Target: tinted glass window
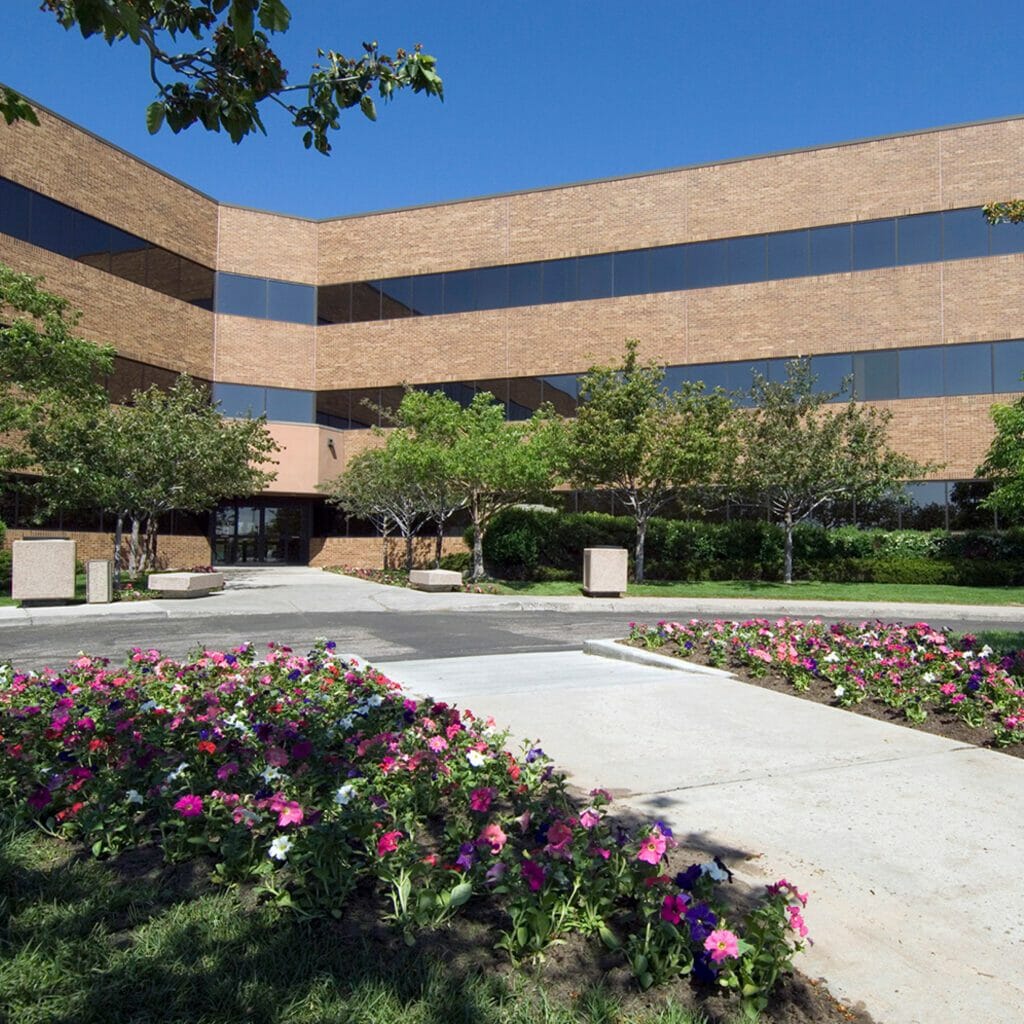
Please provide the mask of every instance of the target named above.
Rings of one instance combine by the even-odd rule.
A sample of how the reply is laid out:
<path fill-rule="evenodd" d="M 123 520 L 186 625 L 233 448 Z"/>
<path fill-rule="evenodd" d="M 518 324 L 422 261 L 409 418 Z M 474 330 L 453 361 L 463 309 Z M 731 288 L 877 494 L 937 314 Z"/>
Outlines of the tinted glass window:
<path fill-rule="evenodd" d="M 412 304 L 415 315 L 431 315 L 440 314 L 443 310 L 443 274 L 431 274 L 412 277 Z"/>
<path fill-rule="evenodd" d="M 734 284 L 764 281 L 766 274 L 765 258 L 766 244 L 764 236 L 743 237 L 728 239 L 729 281 Z"/>
<path fill-rule="evenodd" d="M 29 240 L 30 218 L 30 191 L 14 183 L 0 178 L 0 230 L 7 234 L 24 241 Z"/>
<path fill-rule="evenodd" d="M 936 397 L 943 395 L 943 363 L 941 345 L 901 350 L 898 354 L 900 389 L 900 398 Z"/>
<path fill-rule="evenodd" d="M 898 262 L 903 265 L 930 262 L 940 260 L 942 253 L 942 224 L 941 215 L 937 213 L 925 214 L 898 218 L 897 222 Z"/>
<path fill-rule="evenodd" d="M 213 270 L 191 261 L 181 258 L 180 263 L 181 299 L 208 310 L 212 310 L 213 306 L 214 282 L 215 275 Z"/>
<path fill-rule="evenodd" d="M 685 249 L 685 286 L 690 289 L 723 285 L 728 283 L 728 250 L 726 241 L 710 241 L 687 245 Z"/>
<path fill-rule="evenodd" d="M 112 226 L 110 232 L 110 248 L 113 253 L 130 252 L 148 248 L 148 243 L 138 237 Z"/>
<path fill-rule="evenodd" d="M 380 316 L 384 319 L 395 319 L 413 316 L 413 277 L 401 277 L 383 280 L 377 283 L 380 294 Z"/>
<path fill-rule="evenodd" d="M 725 371 L 725 364 L 693 364 L 689 365 L 671 367 L 666 377 L 666 382 L 672 391 L 678 390 L 683 383 L 702 383 L 708 393 L 717 387 L 726 388 L 727 382 L 727 375 Z"/>
<path fill-rule="evenodd" d="M 446 313 L 458 313 L 470 311 L 477 309 L 476 290 L 476 271 L 472 270 L 448 272 L 444 276 L 444 308 Z"/>
<path fill-rule="evenodd" d="M 261 387 L 215 382 L 212 386 L 212 397 L 215 404 L 219 403 L 219 411 L 226 416 L 243 418 L 247 416 L 257 417 L 265 412 L 265 389 Z"/>
<path fill-rule="evenodd" d="M 180 294 L 180 273 L 181 259 L 177 255 L 158 247 L 149 248 L 147 253 L 145 282 L 148 287 L 167 295 L 176 296 Z"/>
<path fill-rule="evenodd" d="M 863 400 L 884 400 L 898 397 L 899 368 L 897 351 L 882 351 L 857 354 L 853 356 L 855 388 L 856 397 Z"/>
<path fill-rule="evenodd" d="M 810 253 L 810 274 L 819 275 L 846 272 L 850 271 L 852 266 L 852 245 L 850 224 L 825 227 L 813 228 L 809 230 Z"/>
<path fill-rule="evenodd" d="M 73 230 L 71 248 L 73 258 L 102 269 L 108 269 L 110 262 L 109 258 L 111 229 L 108 225 L 88 215 L 76 212 L 73 215 Z"/>
<path fill-rule="evenodd" d="M 266 412 L 268 420 L 275 421 L 310 423 L 315 419 L 315 394 L 310 391 L 274 388 L 266 388 Z"/>
<path fill-rule="evenodd" d="M 265 279 L 226 273 L 218 273 L 216 288 L 216 310 L 220 313 L 261 318 L 266 318 L 267 306 L 266 300 L 267 290 L 267 283 Z"/>
<path fill-rule="evenodd" d="M 949 395 L 966 394 L 987 394 L 992 392 L 992 349 L 991 344 L 977 344 L 951 345 L 945 347 L 945 393 Z"/>
<path fill-rule="evenodd" d="M 372 281 L 352 284 L 351 310 L 353 322 L 375 321 L 381 318 L 383 296 L 381 291 L 382 281 Z"/>
<path fill-rule="evenodd" d="M 993 343 L 994 392 L 1006 392 L 1018 392 L 1024 390 L 1024 382 L 1020 379 L 1024 373 L 1024 341 L 1020 340 Z"/>
<path fill-rule="evenodd" d="M 350 322 L 352 318 L 352 284 L 347 284 L 320 286 L 317 291 L 317 302 L 318 322 L 328 324 Z"/>
<path fill-rule="evenodd" d="M 689 246 L 671 246 L 650 250 L 647 255 L 648 259 L 649 286 L 651 292 L 677 291 L 685 287 L 685 258 Z"/>
<path fill-rule="evenodd" d="M 557 395 L 549 398 L 547 394 L 549 388 L 563 396 L 568 396 L 574 400 L 578 398 L 578 387 L 579 381 L 577 376 L 572 374 L 565 375 L 555 375 L 543 377 L 545 395 L 543 399 L 552 401 L 557 405 Z"/>
<path fill-rule="evenodd" d="M 640 251 L 615 253 L 613 260 L 614 266 L 614 295 L 629 295 L 642 294 L 648 291 L 647 253 Z"/>
<path fill-rule="evenodd" d="M 792 360 L 784 358 L 768 359 L 766 366 L 765 375 L 770 383 L 784 383 L 788 380 L 789 372 L 789 365 Z"/>
<path fill-rule="evenodd" d="M 577 294 L 577 261 L 574 257 L 568 259 L 547 261 L 543 263 L 543 302 L 548 303 L 571 301 L 575 299 Z"/>
<path fill-rule="evenodd" d="M 782 279 L 803 276 L 810 273 L 810 265 L 809 246 L 810 232 L 806 230 L 795 231 L 771 234 L 766 237 L 767 255 L 767 278 L 772 279 Z"/>
<path fill-rule="evenodd" d="M 946 517 L 946 481 L 926 481 L 905 484 L 905 492 L 909 500 L 909 506 L 902 510 L 901 516 L 903 528 L 922 529 L 944 528 Z"/>
<path fill-rule="evenodd" d="M 309 324 L 314 323 L 315 309 L 315 288 L 309 285 L 270 280 L 268 284 L 268 318 L 273 320 Z"/>
<path fill-rule="evenodd" d="M 504 267 L 482 268 L 477 271 L 477 308 L 481 310 L 504 308 L 508 306 L 508 269 Z"/>
<path fill-rule="evenodd" d="M 838 396 L 837 400 L 844 400 L 849 398 L 850 390 L 852 383 L 849 379 L 853 371 L 853 357 L 848 354 L 838 354 L 834 355 L 815 355 L 811 361 L 811 371 L 816 380 L 814 387 L 816 392 L 840 393 L 845 380 L 848 387 L 847 392 Z"/>
<path fill-rule="evenodd" d="M 895 262 L 895 222 L 891 219 L 857 223 L 852 226 L 853 234 L 853 270 L 861 270 L 893 266 Z"/>
<path fill-rule="evenodd" d="M 529 263 L 509 266 L 508 270 L 509 290 L 509 302 L 511 306 L 525 306 L 539 304 L 542 300 L 542 290 L 541 286 L 542 272 L 542 263 Z"/>
<path fill-rule="evenodd" d="M 73 250 L 72 235 L 72 210 L 44 196 L 35 195 L 32 202 L 31 213 L 30 240 L 32 244 L 59 254 L 70 256 Z"/>
<path fill-rule="evenodd" d="M 992 255 L 1024 252 L 1024 223 L 1017 224 L 997 224 L 991 226 L 990 241 Z"/>
<path fill-rule="evenodd" d="M 741 406 L 748 406 L 752 404 L 750 393 L 756 375 L 761 378 L 768 379 L 768 364 L 766 360 L 757 360 L 724 364 L 726 382 L 725 389 L 737 393 L 737 403 Z"/>
<path fill-rule="evenodd" d="M 943 258 L 949 260 L 988 256 L 990 226 L 979 209 L 967 209 L 942 212 L 943 234 Z"/>
<path fill-rule="evenodd" d="M 579 257 L 577 271 L 578 275 L 577 296 L 580 300 L 605 298 L 612 295 L 613 256 L 609 255 Z"/>

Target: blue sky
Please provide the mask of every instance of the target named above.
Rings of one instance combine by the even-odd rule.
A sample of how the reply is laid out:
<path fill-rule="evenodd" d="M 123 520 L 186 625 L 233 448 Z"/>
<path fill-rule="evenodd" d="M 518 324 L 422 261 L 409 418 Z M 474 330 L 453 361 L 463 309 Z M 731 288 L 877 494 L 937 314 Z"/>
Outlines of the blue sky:
<path fill-rule="evenodd" d="M 446 89 L 446 102 L 403 94 L 381 111 L 376 125 L 349 111 L 329 159 L 302 148 L 299 131 L 268 110 L 269 137 L 250 137 L 239 146 L 195 128 L 181 135 L 146 133 L 143 111 L 154 94 L 142 50 L 65 32 L 31 0 L 4 0 L 0 79 L 51 109 L 222 201 L 313 217 L 325 217 L 547 186 L 1024 113 L 1024 84 L 1017 31 L 1020 3 L 889 0 L 800 2 L 720 0 L 616 0 L 451 0 L 359 5 L 338 0 L 289 0 L 294 26 L 277 44 L 294 83 L 305 78 L 318 46 L 354 54 L 363 39 L 377 39 L 387 52 L 419 41 L 438 58 Z"/>

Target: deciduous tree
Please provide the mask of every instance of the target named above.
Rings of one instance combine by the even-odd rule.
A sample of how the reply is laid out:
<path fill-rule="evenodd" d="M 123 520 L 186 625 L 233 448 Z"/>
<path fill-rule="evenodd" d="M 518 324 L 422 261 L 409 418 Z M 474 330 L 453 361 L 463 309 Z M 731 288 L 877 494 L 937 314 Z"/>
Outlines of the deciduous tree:
<path fill-rule="evenodd" d="M 126 405 L 91 409 L 54 419 L 44 436 L 46 474 L 41 484 L 52 505 L 60 507 L 99 507 L 116 516 L 115 567 L 120 568 L 120 535 L 124 522 L 130 522 L 129 571 L 142 572 L 155 563 L 160 516 L 172 511 L 204 512 L 222 500 L 257 493 L 277 475 L 267 464 L 277 449 L 263 419 L 227 419 L 210 402 L 208 392 L 183 375 L 168 392 L 155 387 L 133 394 Z"/>
<path fill-rule="evenodd" d="M 741 419 L 742 451 L 733 488 L 738 495 L 767 506 L 785 529 L 784 581 L 793 582 L 793 527 L 799 522 L 807 520 L 829 503 L 841 500 L 876 501 L 901 492 L 903 483 L 931 469 L 889 448 L 888 435 L 889 412 L 856 402 L 853 396 L 841 404 L 830 404 L 843 393 L 816 392 L 808 359 L 787 363 L 787 380 L 774 383 L 756 374 L 750 394 L 753 406 Z"/>
<path fill-rule="evenodd" d="M 41 279 L 17 272 L 0 263 L 0 471 L 9 472 L 38 466 L 41 454 L 35 449 L 36 436 L 56 413 L 72 407 L 101 406 L 107 401 L 102 381 L 112 367 L 113 349 L 84 340 L 73 333 L 79 316 L 71 310 L 66 300 L 42 289 Z"/>
<path fill-rule="evenodd" d="M 993 492 L 981 503 L 984 507 L 996 510 L 1018 521 L 1024 506 L 1024 396 L 1010 405 L 995 404 L 990 409 L 996 432 L 983 464 L 977 469 L 977 475 L 992 481 L 994 485 Z"/>
<path fill-rule="evenodd" d="M 254 131 L 265 132 L 259 107 L 269 101 L 284 108 L 303 132 L 303 143 L 327 155 L 331 149 L 328 133 L 338 129 L 341 111 L 357 106 L 371 121 L 377 118 L 373 94 L 386 101 L 402 88 L 443 98 L 443 83 L 436 71 L 436 60 L 417 45 L 410 51 L 399 49 L 393 56 L 380 52 L 376 42 L 362 43 L 362 54 L 353 58 L 331 50 L 318 50 L 319 61 L 304 84 L 292 84 L 268 36 L 288 31 L 292 13 L 282 0 L 42 0 L 42 10 L 51 12 L 66 30 L 77 28 L 85 38 L 100 36 L 109 44 L 127 41 L 145 49 L 157 95 L 146 111 L 147 126 L 154 134 L 165 123 L 176 133 L 197 123 L 211 131 L 225 131 L 235 143 Z M 9 123 L 18 119 L 37 121 L 30 104 L 8 87 L 0 91 L 0 114 Z M 199 44 L 182 50 L 182 40 Z"/>
<path fill-rule="evenodd" d="M 664 386 L 664 369 L 639 362 L 639 342 L 628 339 L 621 366 L 594 366 L 582 377 L 579 388 L 580 404 L 575 419 L 566 424 L 565 467 L 575 486 L 610 490 L 630 511 L 636 523 L 634 570 L 636 582 L 643 582 L 646 529 L 650 518 L 677 496 L 688 496 L 693 500 L 699 491 L 713 488 L 724 479 L 735 452 L 734 433 L 734 410 L 728 398 L 721 393 L 705 394 L 702 384 L 687 383 L 674 392 Z"/>

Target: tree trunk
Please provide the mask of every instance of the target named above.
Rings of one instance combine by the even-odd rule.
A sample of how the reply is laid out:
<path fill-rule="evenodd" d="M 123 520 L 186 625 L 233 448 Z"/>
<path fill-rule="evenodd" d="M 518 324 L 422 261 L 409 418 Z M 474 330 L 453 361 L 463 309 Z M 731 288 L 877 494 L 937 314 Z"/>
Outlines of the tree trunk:
<path fill-rule="evenodd" d="M 636 529 L 635 561 L 634 578 L 636 583 L 642 583 L 644 580 L 644 559 L 646 528 L 647 524 L 646 519 L 638 519 Z"/>
<path fill-rule="evenodd" d="M 159 524 L 155 517 L 147 517 L 143 557 L 143 570 L 147 572 L 157 569 L 157 549 Z"/>
<path fill-rule="evenodd" d="M 438 518 L 436 534 L 434 568 L 440 568 L 441 561 L 443 550 L 444 528 L 444 520 Z"/>
<path fill-rule="evenodd" d="M 139 572 L 140 557 L 141 553 L 140 530 L 141 525 L 139 520 L 136 516 L 132 516 L 129 546 L 129 574 L 134 578 Z"/>
<path fill-rule="evenodd" d="M 478 499 L 474 496 L 471 505 L 471 517 L 473 529 L 473 561 L 472 580 L 479 580 L 485 575 L 482 545 L 483 533 L 480 522 L 480 512 Z"/>
<path fill-rule="evenodd" d="M 785 536 L 784 561 L 784 582 L 788 584 L 792 583 L 793 557 L 793 518 L 791 510 L 786 510 L 784 522 Z"/>
<path fill-rule="evenodd" d="M 413 567 L 414 556 L 413 541 L 413 534 L 411 531 L 407 531 L 405 537 L 406 556 L 405 560 L 406 564 L 406 570 L 411 571 Z"/>
<path fill-rule="evenodd" d="M 119 512 L 116 517 L 114 539 L 113 580 L 114 590 L 118 589 L 120 585 L 120 580 L 122 569 L 122 554 L 124 514 Z"/>

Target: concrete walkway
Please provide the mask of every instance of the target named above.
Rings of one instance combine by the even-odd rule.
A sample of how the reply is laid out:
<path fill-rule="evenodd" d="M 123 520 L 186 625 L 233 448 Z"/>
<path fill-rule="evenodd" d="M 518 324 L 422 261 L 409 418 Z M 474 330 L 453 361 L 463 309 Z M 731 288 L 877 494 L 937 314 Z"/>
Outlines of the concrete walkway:
<path fill-rule="evenodd" d="M 376 667 L 412 689 L 494 717 L 517 738 L 541 740 L 545 749 L 580 788 L 610 787 L 620 802 L 648 817 L 668 820 L 683 844 L 720 853 L 745 881 L 764 885 L 784 875 L 811 893 L 807 917 L 816 946 L 798 959 L 802 971 L 826 979 L 834 995 L 859 1002 L 882 1024 L 1019 1024 L 1024 1017 L 1024 814 L 1024 761 L 747 685 L 719 672 L 661 668 L 566 652 L 428 661 L 383 662 Z"/>
<path fill-rule="evenodd" d="M 672 671 L 571 652 L 377 663 L 388 675 L 412 688 L 493 716 L 517 737 L 538 739 L 580 787 L 609 786 L 629 808 L 669 821 L 685 844 L 721 853 L 746 881 L 765 884 L 785 875 L 812 892 L 808 918 L 817 945 L 800 959 L 803 971 L 826 978 L 835 995 L 863 1002 L 881 1024 L 1019 1024 L 1024 1018 L 1024 812 L 1024 760 L 970 747 L 740 683 L 725 675 L 676 663 Z M 237 616 L 241 633 L 248 617 L 316 612 L 545 611 L 613 612 L 629 618 L 748 617 L 755 615 L 954 622 L 966 629 L 974 622 L 1024 627 L 1022 608 L 746 600 L 536 598 L 465 594 L 421 594 L 302 567 L 230 571 L 226 590 L 200 599 L 0 610 L 0 629 L 59 622 L 80 626 L 82 644 L 88 644 L 90 625 L 112 619 L 139 624 L 138 642 L 145 643 L 145 622 L 218 616 Z"/>
<path fill-rule="evenodd" d="M 166 618 L 200 618 L 210 615 L 255 616 L 301 612 L 414 611 L 454 611 L 466 614 L 483 611 L 547 611 L 621 612 L 625 619 L 644 616 L 649 620 L 666 617 L 747 618 L 757 615 L 862 619 L 881 619 L 885 621 L 954 620 L 968 627 L 973 622 L 1005 624 L 1006 629 L 1024 628 L 1024 607 L 1004 606 L 909 605 L 894 603 L 838 602 L 763 599 L 753 595 L 745 599 L 630 597 L 619 599 L 578 597 L 543 597 L 457 593 L 430 594 L 378 584 L 307 567 L 299 566 L 225 570 L 228 577 L 224 591 L 199 598 L 122 602 L 106 605 L 60 605 L 28 608 L 0 607 L 0 627 L 51 622 L 81 622 L 112 617 L 141 621 Z"/>

